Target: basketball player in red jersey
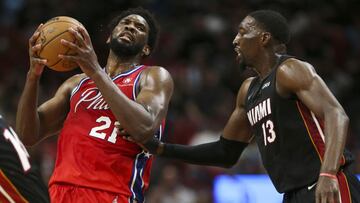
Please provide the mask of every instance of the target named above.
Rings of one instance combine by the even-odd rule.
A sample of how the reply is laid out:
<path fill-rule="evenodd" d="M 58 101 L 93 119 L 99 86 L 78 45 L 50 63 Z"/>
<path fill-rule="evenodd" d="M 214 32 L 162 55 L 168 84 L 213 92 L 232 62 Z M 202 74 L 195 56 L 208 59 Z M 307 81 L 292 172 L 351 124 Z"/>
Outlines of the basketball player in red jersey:
<path fill-rule="evenodd" d="M 185 146 L 172 144 L 154 143 L 144 145 L 152 152 L 166 157 L 180 159 L 191 163 L 229 167 L 235 164 L 247 144 L 254 138 L 259 148 L 263 163 L 277 191 L 284 194 L 284 203 L 351 203 L 360 202 L 360 182 L 351 171 L 349 166 L 353 160 L 350 154 L 344 150 L 349 121 L 345 111 L 316 72 L 311 64 L 291 56 L 277 54 L 285 51 L 285 44 L 290 40 L 289 28 L 285 18 L 277 12 L 268 10 L 259 10 L 248 14 L 239 25 L 238 32 L 233 42 L 238 59 L 245 65 L 252 68 L 257 72 L 257 76 L 247 79 L 239 89 L 236 106 L 224 129 L 223 134 L 218 141 L 195 146 Z"/>
<path fill-rule="evenodd" d="M 152 157 L 139 146 L 118 137 L 116 126 L 120 124 L 138 142 L 143 143 L 154 137 L 161 139 L 169 102 L 173 91 L 173 82 L 171 76 L 163 67 L 140 65 L 143 58 L 150 55 L 155 46 L 158 31 L 155 19 L 148 11 L 141 8 L 124 11 L 110 23 L 111 34 L 108 40 L 110 51 L 105 69 L 100 66 L 95 53 L 88 33 L 80 27 L 68 30 L 77 38 L 77 44 L 62 39 L 62 44 L 75 51 L 77 55 L 59 55 L 60 58 L 77 63 L 83 72 L 70 78 L 62 84 L 56 92 L 55 96 L 38 107 L 37 101 L 40 77 L 47 60 L 39 58 L 35 53 L 41 49 L 41 44 L 34 44 L 39 35 L 39 28 L 29 40 L 30 66 L 24 90 L 19 103 L 17 117 L 17 131 L 26 145 L 32 145 L 49 136 L 59 133 L 57 158 L 54 171 L 49 183 L 49 190 L 52 202 L 144 202 L 144 191 L 148 188 Z"/>

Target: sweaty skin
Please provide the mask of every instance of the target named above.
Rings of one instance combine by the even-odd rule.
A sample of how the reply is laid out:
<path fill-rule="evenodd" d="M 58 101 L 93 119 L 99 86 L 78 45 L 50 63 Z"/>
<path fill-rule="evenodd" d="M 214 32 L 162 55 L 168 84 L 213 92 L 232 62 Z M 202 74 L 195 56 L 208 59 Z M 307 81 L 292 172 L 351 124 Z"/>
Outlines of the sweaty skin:
<path fill-rule="evenodd" d="M 323 80 L 319 77 L 310 64 L 293 58 L 283 62 L 279 67 L 276 73 L 276 86 L 277 92 L 283 97 L 288 99 L 291 94 L 295 94 L 301 102 L 307 106 L 316 116 L 324 120 L 325 132 L 325 153 L 320 172 L 324 172 L 336 175 L 340 166 L 340 158 L 344 149 L 349 122 L 349 119 L 342 107 L 327 87 Z M 270 34 L 262 30 L 256 23 L 254 18 L 247 16 L 241 23 L 239 27 L 239 31 L 233 42 L 238 55 L 242 55 L 242 59 L 249 66 L 259 73 L 260 78 L 264 78 L 271 70 L 275 63 L 276 59 L 276 54 L 273 47 L 274 43 Z M 246 141 L 251 137 L 249 133 L 239 134 L 235 132 L 244 131 L 243 126 L 247 124 L 245 128 L 245 132 L 249 132 L 249 126 L 243 106 L 246 93 L 251 79 L 248 79 L 241 87 L 238 96 L 236 108 L 225 127 L 224 132 L 224 136 L 229 139 Z M 318 182 L 316 192 L 316 202 L 327 202 L 328 200 L 336 202 L 339 200 L 339 187 L 337 181 L 328 177 L 320 176 Z M 253 47 L 247 46 L 251 43 Z M 256 36 L 256 32 L 261 33 Z"/>
<path fill-rule="evenodd" d="M 33 145 L 48 136 L 58 133 L 61 129 L 69 109 L 69 105 L 71 92 L 81 79 L 87 76 L 91 78 L 96 84 L 117 119 L 121 124 L 132 136 L 137 142 L 144 142 L 152 136 L 166 115 L 169 103 L 173 90 L 173 82 L 171 76 L 164 68 L 157 66 L 153 66 L 149 67 L 143 71 L 139 79 L 138 94 L 136 101 L 133 101 L 126 97 L 112 81 L 110 77 L 135 67 L 130 64 L 140 64 L 141 59 L 150 53 L 150 49 L 147 42 L 141 52 L 132 57 L 121 58 L 117 56 L 110 50 L 106 66 L 107 72 L 104 71 L 99 64 L 89 36 L 86 30 L 81 27 L 68 30 L 77 38 L 77 44 L 62 39 L 63 44 L 76 52 L 76 56 L 64 55 L 59 55 L 60 58 L 77 63 L 84 73 L 72 76 L 61 85 L 53 97 L 38 107 L 38 101 L 39 81 L 43 70 L 47 60 L 41 59 L 35 54 L 41 49 L 41 44 L 35 44 L 38 37 L 41 24 L 29 41 L 30 68 L 26 80 L 25 86 L 18 105 L 16 129 L 24 143 L 27 145 Z M 113 31 L 112 35 L 119 38 L 119 40 L 125 40 L 129 43 L 146 42 L 149 32 L 149 27 L 145 19 L 138 15 L 129 15 L 120 21 Z M 123 32 L 127 32 L 132 37 L 119 37 Z"/>
<path fill-rule="evenodd" d="M 325 132 L 325 152 L 320 171 L 320 173 L 327 173 L 335 176 L 339 169 L 340 165 L 340 158 L 343 152 L 349 123 L 349 119 L 342 107 L 327 87 L 323 80 L 319 77 L 310 64 L 293 58 L 289 58 L 281 63 L 276 71 L 276 91 L 282 97 L 287 99 L 294 95 L 305 105 L 319 118 L 324 120 Z M 237 35 L 233 42 L 239 61 L 257 72 L 260 79 L 264 79 L 273 69 L 278 59 L 278 51 L 282 52 L 286 51 L 286 47 L 260 26 L 253 17 L 248 16 L 240 23 Z M 223 137 L 230 141 L 236 141 L 245 143 L 249 143 L 253 137 L 250 124 L 246 112 L 245 105 L 245 101 L 249 86 L 254 78 L 249 78 L 243 82 L 239 90 L 235 108 L 223 130 Z M 319 176 L 316 187 L 315 198 L 317 203 L 330 202 L 339 202 L 339 186 L 337 180 L 326 176 Z M 196 146 L 181 147 L 176 153 L 192 151 L 193 152 L 200 148 L 204 149 L 206 144 L 208 151 L 214 150 L 209 146 L 217 146 L 214 142 Z M 158 143 L 156 150 L 151 150 L 160 155 L 167 149 L 165 143 Z M 191 160 L 195 163 L 203 164 L 203 160 L 207 159 L 209 155 L 206 153 L 201 153 L 207 158 L 196 157 L 197 163 L 187 156 L 187 160 Z M 218 160 L 224 161 L 228 154 L 224 153 L 223 158 Z M 152 144 L 148 146 L 154 148 Z"/>

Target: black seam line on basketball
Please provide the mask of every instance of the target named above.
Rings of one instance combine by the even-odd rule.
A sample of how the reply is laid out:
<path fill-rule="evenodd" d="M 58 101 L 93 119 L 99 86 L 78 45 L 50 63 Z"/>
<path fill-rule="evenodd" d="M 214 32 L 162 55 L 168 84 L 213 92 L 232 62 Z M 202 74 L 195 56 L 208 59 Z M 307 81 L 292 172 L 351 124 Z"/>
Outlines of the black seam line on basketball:
<path fill-rule="evenodd" d="M 56 65 L 61 61 L 63 60 L 61 59 L 60 59 L 56 62 L 54 62 L 56 63 L 48 67 L 52 67 Z M 63 55 L 66 55 L 70 50 L 69 48 Z"/>
<path fill-rule="evenodd" d="M 52 41 L 54 40 L 52 39 L 54 39 L 66 32 L 69 32 L 66 30 L 54 36 L 53 38 L 43 45 L 41 46 L 44 47 Z M 41 48 L 40 53 L 42 50 Z"/>

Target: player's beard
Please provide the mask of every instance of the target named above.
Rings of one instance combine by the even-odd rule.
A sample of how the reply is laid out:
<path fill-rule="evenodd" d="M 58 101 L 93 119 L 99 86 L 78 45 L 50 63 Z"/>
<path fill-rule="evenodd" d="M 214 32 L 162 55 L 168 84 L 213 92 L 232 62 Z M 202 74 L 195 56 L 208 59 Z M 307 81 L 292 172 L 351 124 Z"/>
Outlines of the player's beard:
<path fill-rule="evenodd" d="M 243 72 L 247 69 L 247 66 L 244 61 L 241 61 L 239 64 L 240 71 Z"/>
<path fill-rule="evenodd" d="M 241 72 L 245 71 L 247 68 L 246 62 L 245 61 L 242 54 L 242 56 L 237 55 L 236 57 L 236 61 L 238 64 Z"/>
<path fill-rule="evenodd" d="M 131 57 L 136 55 L 142 50 L 145 45 L 144 43 L 140 43 L 130 44 L 124 43 L 115 38 L 111 37 L 111 39 L 109 45 L 110 49 L 119 57 Z"/>

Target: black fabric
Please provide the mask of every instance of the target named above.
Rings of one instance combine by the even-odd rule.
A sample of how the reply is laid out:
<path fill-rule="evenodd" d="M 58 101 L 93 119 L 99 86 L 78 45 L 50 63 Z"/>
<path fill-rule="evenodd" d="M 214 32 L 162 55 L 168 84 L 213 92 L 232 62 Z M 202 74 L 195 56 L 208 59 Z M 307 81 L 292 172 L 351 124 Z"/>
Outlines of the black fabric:
<path fill-rule="evenodd" d="M 289 192 L 284 193 L 283 203 L 315 203 L 315 198 L 316 182 L 301 188 L 297 189 Z M 360 182 L 354 174 L 350 171 L 348 167 L 343 168 L 345 169 L 340 169 L 344 174 L 346 178 L 346 181 L 347 185 L 339 186 L 341 191 L 346 194 L 348 195 L 349 194 L 352 203 L 360 203 Z M 348 202 L 343 200 L 343 203 L 347 203 Z"/>
<path fill-rule="evenodd" d="M 0 115 L 0 169 L 11 183 L 21 194 L 25 199 L 31 203 L 45 203 L 50 202 L 47 188 L 42 179 L 40 173 L 39 169 L 35 163 L 31 163 L 31 168 L 26 171 L 24 171 L 21 160 L 19 158 L 19 154 L 13 144 L 8 137 L 4 133 L 6 129 L 9 132 L 13 132 L 12 136 L 15 138 L 15 134 L 10 127 Z M 17 140 L 12 142 L 20 142 L 16 144 L 22 145 L 20 141 Z"/>
<path fill-rule="evenodd" d="M 208 143 L 194 146 L 189 146 L 173 144 L 165 144 L 163 154 L 162 152 L 162 157 L 179 159 L 192 164 L 208 165 L 224 167 L 230 167 L 234 165 L 237 161 L 245 147 L 249 144 L 247 143 L 241 142 L 225 139 L 222 135 L 219 140 L 215 142 Z"/>
<path fill-rule="evenodd" d="M 152 154 L 157 154 L 157 151 L 161 142 L 156 138 L 154 136 L 151 140 L 147 141 L 144 145 L 147 150 Z"/>

